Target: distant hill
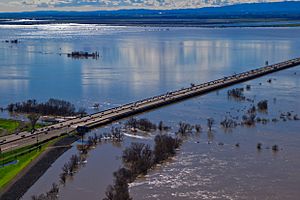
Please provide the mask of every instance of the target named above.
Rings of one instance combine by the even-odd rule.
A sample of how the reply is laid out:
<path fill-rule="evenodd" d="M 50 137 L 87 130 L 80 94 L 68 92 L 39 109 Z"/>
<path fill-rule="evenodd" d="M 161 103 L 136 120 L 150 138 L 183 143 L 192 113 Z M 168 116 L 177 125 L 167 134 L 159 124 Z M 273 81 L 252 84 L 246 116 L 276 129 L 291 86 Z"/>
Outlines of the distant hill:
<path fill-rule="evenodd" d="M 284 2 L 262 3 L 256 3 L 238 4 L 229 6 L 217 7 L 211 7 L 192 9 L 163 10 L 149 10 L 141 9 L 125 10 L 103 11 L 96 11 L 80 12 L 70 11 L 72 12 L 64 11 L 41 11 L 33 12 L 11 13 L 0 13 L 0 18 L 23 18 L 50 19 L 73 18 L 95 18 L 102 19 L 100 18 L 111 19 L 120 19 L 124 18 L 129 19 L 136 19 L 141 18 L 145 19 L 150 18 L 165 18 L 167 19 L 186 18 L 251 18 L 255 17 L 272 18 L 276 17 L 283 18 L 300 18 L 300 2 L 294 1 L 288 1 Z"/>

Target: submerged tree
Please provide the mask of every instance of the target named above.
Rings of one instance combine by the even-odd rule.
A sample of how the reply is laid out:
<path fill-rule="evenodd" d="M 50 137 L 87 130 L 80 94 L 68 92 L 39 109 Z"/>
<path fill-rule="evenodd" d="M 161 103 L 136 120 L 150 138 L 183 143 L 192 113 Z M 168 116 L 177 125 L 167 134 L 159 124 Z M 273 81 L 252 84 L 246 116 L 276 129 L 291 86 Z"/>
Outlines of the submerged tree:
<path fill-rule="evenodd" d="M 163 131 L 164 128 L 163 121 L 160 121 L 158 127 L 159 131 Z"/>
<path fill-rule="evenodd" d="M 233 119 L 230 119 L 226 117 L 225 118 L 224 120 L 220 122 L 221 126 L 226 129 L 233 128 L 234 128 L 238 125 L 237 124 Z"/>
<path fill-rule="evenodd" d="M 212 129 L 212 127 L 215 122 L 216 121 L 212 118 L 208 118 L 207 121 L 207 125 L 210 132 Z"/>
<path fill-rule="evenodd" d="M 155 131 L 157 127 L 156 128 L 156 124 L 153 123 L 149 120 L 145 118 L 139 119 L 134 118 L 130 118 L 125 124 L 125 127 L 128 128 L 132 129 L 132 131 L 136 131 L 136 129 L 140 129 L 140 130 L 148 132 L 151 131 Z"/>
<path fill-rule="evenodd" d="M 56 200 L 58 199 L 59 187 L 55 182 L 54 184 L 53 182 L 52 187 L 46 194 L 41 194 L 38 196 L 35 195 L 30 198 L 33 200 Z"/>
<path fill-rule="evenodd" d="M 149 168 L 150 169 L 151 168 L 153 160 L 153 153 L 149 145 L 148 145 L 141 143 L 132 143 L 130 147 L 126 148 L 123 153 L 122 159 L 125 164 L 132 172 L 132 173 L 136 175 L 141 174 L 146 174 Z"/>
<path fill-rule="evenodd" d="M 230 98 L 234 99 L 238 101 L 244 101 L 246 99 L 244 95 L 244 88 L 236 88 L 234 89 L 228 90 L 227 92 L 228 98 Z"/>
<path fill-rule="evenodd" d="M 128 183 L 129 179 L 131 176 L 131 175 L 130 171 L 124 168 L 120 168 L 117 172 L 114 173 L 114 183 L 113 185 L 109 185 L 105 193 L 106 197 L 102 200 L 132 200 L 132 199 L 129 194 Z"/>
<path fill-rule="evenodd" d="M 111 130 L 111 134 L 113 138 L 114 139 L 119 142 L 122 141 L 124 135 L 122 134 L 121 129 L 122 128 L 116 127 L 112 127 Z"/>
<path fill-rule="evenodd" d="M 176 138 L 172 138 L 171 136 L 165 135 L 157 135 L 155 138 L 154 157 L 154 161 L 155 163 L 159 163 L 171 156 L 175 155 L 176 151 L 176 149 L 180 146 L 181 142 L 180 140 Z"/>
<path fill-rule="evenodd" d="M 191 133 L 193 128 L 190 124 L 182 122 L 179 122 L 179 128 L 177 132 L 179 134 L 182 136 L 185 136 L 189 133 Z"/>
<path fill-rule="evenodd" d="M 197 133 L 201 132 L 202 128 L 200 124 L 196 124 L 195 127 L 195 129 Z"/>
<path fill-rule="evenodd" d="M 125 127 L 130 128 L 132 128 L 134 131 L 137 127 L 137 119 L 133 118 L 131 118 L 125 123 Z"/>
<path fill-rule="evenodd" d="M 268 101 L 267 100 L 263 100 L 259 102 L 258 101 L 257 107 L 258 107 L 260 111 L 267 111 L 268 109 Z"/>
<path fill-rule="evenodd" d="M 105 193 L 106 197 L 102 200 L 131 200 L 128 189 L 128 184 L 135 180 L 138 175 L 144 174 L 156 164 L 161 162 L 167 159 L 171 156 L 175 155 L 175 150 L 180 146 L 181 142 L 179 139 L 166 135 L 157 135 L 155 138 L 155 145 L 154 150 L 151 150 L 149 145 L 141 143 L 132 143 L 130 147 L 127 147 L 123 152 L 122 158 L 124 163 L 125 168 L 120 169 L 114 173 L 114 185 L 109 185 Z"/>

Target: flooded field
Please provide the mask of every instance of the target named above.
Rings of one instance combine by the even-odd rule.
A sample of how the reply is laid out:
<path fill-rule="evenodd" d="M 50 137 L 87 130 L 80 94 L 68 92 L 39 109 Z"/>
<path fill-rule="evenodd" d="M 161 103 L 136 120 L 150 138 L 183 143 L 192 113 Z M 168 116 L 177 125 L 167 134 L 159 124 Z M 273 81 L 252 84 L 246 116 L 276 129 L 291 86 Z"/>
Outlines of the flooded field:
<path fill-rule="evenodd" d="M 52 97 L 70 101 L 78 107 L 86 107 L 88 112 L 96 112 L 91 106 L 97 101 L 103 109 L 187 86 L 191 83 L 199 83 L 258 67 L 264 65 L 266 60 L 273 63 L 297 57 L 300 48 L 298 35 L 300 28 L 245 28 L 222 29 L 176 28 L 165 29 L 133 27 L 105 27 L 90 25 L 68 25 L 16 26 L 0 26 L 0 40 L 19 38 L 20 43 L 16 45 L 2 43 L 0 50 L 0 107 L 4 107 L 9 103 L 33 98 L 42 101 Z M 158 124 L 160 120 L 172 128 L 168 133 L 173 134 L 177 131 L 179 122 L 183 121 L 192 124 L 201 124 L 203 130 L 199 133 L 194 133 L 185 139 L 184 144 L 173 159 L 151 171 L 146 177 L 140 178 L 130 185 L 130 193 L 134 199 L 285 199 L 296 199 L 300 194 L 298 188 L 300 181 L 299 155 L 300 150 L 299 121 L 294 119 L 295 114 L 300 116 L 300 105 L 298 101 L 300 97 L 300 68 L 296 67 L 254 80 L 137 116 L 139 118 L 146 118 Z M 61 187 L 59 199 L 103 199 L 107 185 L 112 184 L 112 173 L 122 166 L 121 156 L 122 150 L 132 142 L 153 143 L 153 137 L 157 132 L 137 137 L 128 132 L 123 143 L 114 145 L 109 142 L 100 144 L 88 153 L 87 162 L 66 185 Z M 54 181 L 58 183 L 62 167 L 77 150 L 75 142 L 72 148 L 60 157 L 22 198 L 27 199 L 34 195 L 48 191 Z M 258 122 L 252 127 L 239 125 L 235 128 L 225 130 L 219 123 L 227 116 L 241 122 L 248 109 L 262 100 L 268 100 L 268 112 L 257 112 L 255 116 L 268 121 L 266 123 Z M 74 60 L 58 53 L 67 53 L 79 50 L 100 52 L 100 60 L 86 59 Z M 252 101 L 238 101 L 228 98 L 227 90 L 243 86 L 245 97 Z M 215 121 L 212 131 L 208 131 L 207 121 L 211 116 Z M 94 129 L 90 134 L 103 133 L 111 128 L 110 127 Z M 279 151 L 272 151 L 272 145 L 278 145 Z M 262 144 L 261 150 L 256 149 L 258 142 Z M 287 112 L 291 113 L 292 119 L 287 118 Z M 246 85 L 251 85 L 250 89 L 246 91 Z M 113 126 L 123 126 L 123 122 Z M 7 112 L 0 115 L 8 117 Z"/>

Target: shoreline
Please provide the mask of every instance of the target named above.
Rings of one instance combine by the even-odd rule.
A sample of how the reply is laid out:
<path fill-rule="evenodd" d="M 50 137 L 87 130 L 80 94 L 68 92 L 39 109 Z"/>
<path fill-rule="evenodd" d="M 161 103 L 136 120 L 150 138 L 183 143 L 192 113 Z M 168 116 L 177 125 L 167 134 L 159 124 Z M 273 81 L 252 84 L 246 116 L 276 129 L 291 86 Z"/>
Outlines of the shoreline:
<path fill-rule="evenodd" d="M 78 24 L 85 25 L 83 24 L 98 25 L 106 26 L 137 27 L 145 27 L 170 28 L 174 27 L 207 28 L 252 28 L 285 27 L 291 28 L 292 27 L 300 27 L 300 19 L 296 18 L 295 19 L 285 18 L 268 18 L 270 19 L 262 18 L 210 18 L 206 19 L 190 18 L 149 18 L 110 18 L 88 19 L 83 17 L 75 18 L 70 17 L 69 19 L 63 18 L 57 18 L 50 21 L 46 19 L 39 21 L 12 21 L 0 21 L 0 25 L 7 25 L 11 26 L 16 25 L 26 26 L 35 25 L 67 24 Z"/>
<path fill-rule="evenodd" d="M 34 160 L 24 169 L 6 186 L 0 191 L 0 200 L 16 200 L 21 198 L 36 181 L 37 181 L 60 156 L 72 147 L 71 144 L 79 138 L 76 136 L 72 135 L 61 139 L 54 144 L 49 147 L 58 147 L 56 148 L 49 148 L 44 152 L 40 156 Z M 65 145 L 67 147 L 61 147 Z"/>
<path fill-rule="evenodd" d="M 112 23 L 114 24 L 106 23 L 92 23 L 72 22 L 73 23 L 65 22 L 58 22 L 60 23 L 40 24 L 1 24 L 0 22 L 0 25 L 6 26 L 20 26 L 41 25 L 50 25 L 65 24 L 69 24 L 90 25 L 95 25 L 111 27 L 131 27 L 152 28 L 195 28 L 212 29 L 216 29 L 237 28 L 298 28 L 300 27 L 300 23 L 295 24 L 281 25 L 283 24 L 273 25 L 235 25 L 237 26 L 231 25 L 217 25 L 209 26 L 211 25 L 206 26 L 204 25 L 178 24 L 135 24 L 130 23 L 126 24 L 120 23 Z"/>

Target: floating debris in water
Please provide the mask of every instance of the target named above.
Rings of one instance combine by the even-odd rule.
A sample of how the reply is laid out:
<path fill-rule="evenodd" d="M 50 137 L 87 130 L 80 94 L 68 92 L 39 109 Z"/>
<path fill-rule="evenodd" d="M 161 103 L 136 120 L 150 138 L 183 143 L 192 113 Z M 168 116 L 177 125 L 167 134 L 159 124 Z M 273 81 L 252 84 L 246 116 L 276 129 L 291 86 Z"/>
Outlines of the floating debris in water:
<path fill-rule="evenodd" d="M 16 39 L 14 40 L 6 40 L 3 42 L 7 43 L 18 44 L 19 42 L 20 41 Z"/>
<path fill-rule="evenodd" d="M 262 144 L 261 143 L 257 143 L 257 149 L 260 150 L 262 149 Z"/>
<path fill-rule="evenodd" d="M 77 59 L 89 59 L 87 58 L 98 59 L 99 57 L 99 53 L 97 51 L 92 53 L 87 52 L 83 52 L 79 51 L 81 52 L 74 51 L 76 52 L 68 53 L 67 56 L 69 57 Z"/>
<path fill-rule="evenodd" d="M 273 145 L 272 147 L 272 151 L 275 152 L 279 151 L 279 149 L 278 145 Z"/>

